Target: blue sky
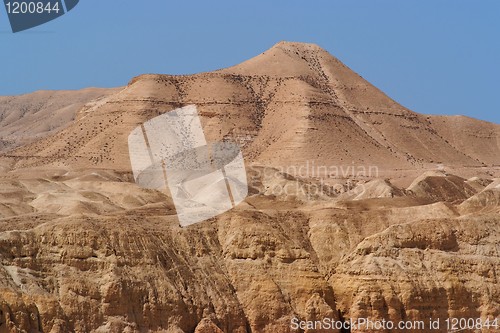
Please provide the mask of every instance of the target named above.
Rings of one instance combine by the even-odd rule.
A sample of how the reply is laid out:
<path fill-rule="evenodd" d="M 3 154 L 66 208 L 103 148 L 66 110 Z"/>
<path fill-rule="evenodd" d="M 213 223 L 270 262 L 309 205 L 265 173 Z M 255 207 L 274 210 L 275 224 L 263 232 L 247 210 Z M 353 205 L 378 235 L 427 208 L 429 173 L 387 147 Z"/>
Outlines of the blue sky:
<path fill-rule="evenodd" d="M 109 87 L 125 85 L 133 76 L 146 73 L 190 74 L 234 65 L 260 53 L 282 40 L 317 43 L 401 104 L 417 112 L 431 114 L 460 114 L 500 123 L 500 1 L 427 0 L 305 1 L 284 0 L 264 1 L 182 1 L 82 0 L 75 9 L 57 20 L 31 30 L 15 34 L 11 33 L 4 7 L 0 8 L 0 95 L 20 94 L 42 89 L 77 89 L 90 86 Z"/>

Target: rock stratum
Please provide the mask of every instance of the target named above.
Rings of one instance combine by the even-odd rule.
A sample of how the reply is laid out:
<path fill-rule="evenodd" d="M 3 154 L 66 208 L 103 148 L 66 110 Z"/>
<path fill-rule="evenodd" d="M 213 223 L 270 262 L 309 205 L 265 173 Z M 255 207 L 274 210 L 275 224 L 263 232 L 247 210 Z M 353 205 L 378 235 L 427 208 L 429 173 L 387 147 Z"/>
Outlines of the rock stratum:
<path fill-rule="evenodd" d="M 43 92 L 0 99 L 0 332 L 195 332 L 262 333 L 299 332 L 341 332 L 321 329 L 292 330 L 292 318 L 311 321 L 330 318 L 341 322 L 363 317 L 371 320 L 414 321 L 453 318 L 498 318 L 500 314 L 500 126 L 470 118 L 420 115 L 398 104 L 316 45 L 281 42 L 262 54 L 239 65 L 217 71 L 186 76 L 145 75 L 134 78 L 125 88 L 60 92 Z M 140 188 L 133 183 L 126 139 L 131 130 L 148 119 L 188 104 L 197 105 L 208 141 L 235 141 L 241 144 L 249 178 L 249 197 L 236 208 L 206 222 L 180 229 L 171 197 L 164 192 Z M 401 330 L 352 330 L 352 332 L 397 332 Z M 427 328 L 403 330 L 407 332 L 430 332 Z M 448 332 L 444 324 L 436 332 Z M 495 332 L 494 327 L 476 332 Z"/>

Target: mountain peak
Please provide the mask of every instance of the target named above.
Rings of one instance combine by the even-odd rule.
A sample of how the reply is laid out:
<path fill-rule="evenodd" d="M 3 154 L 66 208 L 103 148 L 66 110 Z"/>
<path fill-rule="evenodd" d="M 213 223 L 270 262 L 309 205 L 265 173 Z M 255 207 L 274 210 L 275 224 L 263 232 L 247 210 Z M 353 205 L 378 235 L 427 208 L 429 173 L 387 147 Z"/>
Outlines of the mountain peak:
<path fill-rule="evenodd" d="M 281 41 L 274 45 L 269 49 L 258 55 L 233 67 L 222 69 L 221 72 L 228 73 L 245 75 L 249 74 L 254 75 L 283 76 L 315 75 L 315 71 L 325 62 L 329 62 L 344 65 L 320 46 L 313 44 L 297 42 Z"/>
<path fill-rule="evenodd" d="M 271 49 L 276 48 L 284 48 L 290 50 L 305 51 L 303 50 L 314 51 L 322 51 L 326 52 L 325 50 L 318 45 L 313 43 L 296 42 L 288 41 L 280 41 L 271 47 Z"/>

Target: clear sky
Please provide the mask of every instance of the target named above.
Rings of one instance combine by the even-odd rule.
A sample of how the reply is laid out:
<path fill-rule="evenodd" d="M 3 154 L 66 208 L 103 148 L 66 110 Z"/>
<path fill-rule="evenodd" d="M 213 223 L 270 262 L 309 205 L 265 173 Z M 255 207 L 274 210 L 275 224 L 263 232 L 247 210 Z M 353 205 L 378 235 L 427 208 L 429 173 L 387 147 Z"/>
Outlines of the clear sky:
<path fill-rule="evenodd" d="M 281 40 L 317 43 L 401 104 L 417 112 L 431 114 L 460 114 L 500 123 L 500 1 L 494 0 L 365 0 L 326 1 L 262 0 L 254 1 L 230 0 L 171 1 L 161 0 L 81 0 L 77 7 L 59 19 L 25 32 L 12 34 L 4 7 L 0 8 L 0 95 L 20 94 L 42 89 L 77 89 L 90 86 L 109 87 L 125 85 L 133 76 L 144 73 L 188 74 L 234 65 L 262 52 Z"/>

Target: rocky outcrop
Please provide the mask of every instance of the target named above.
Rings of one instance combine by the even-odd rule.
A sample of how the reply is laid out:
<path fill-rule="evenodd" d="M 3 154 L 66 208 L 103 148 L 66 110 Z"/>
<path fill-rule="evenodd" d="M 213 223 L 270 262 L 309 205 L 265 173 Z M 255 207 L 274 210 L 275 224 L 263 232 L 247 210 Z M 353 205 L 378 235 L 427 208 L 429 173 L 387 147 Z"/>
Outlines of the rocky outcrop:
<path fill-rule="evenodd" d="M 336 208 L 325 199 L 298 205 L 295 198 L 276 198 L 257 193 L 247 199 L 247 203 L 208 222 L 182 229 L 162 193 L 142 190 L 111 176 L 91 178 L 73 173 L 70 179 L 35 180 L 17 179 L 31 195 L 32 213 L 3 218 L 0 236 L 0 306 L 3 330 L 23 332 L 290 332 L 292 319 L 315 321 L 324 318 L 343 320 L 361 317 L 390 320 L 423 320 L 429 317 L 445 319 L 450 316 L 493 317 L 499 314 L 499 277 L 500 258 L 496 250 L 500 220 L 497 214 L 460 217 L 454 207 L 445 203 L 408 207 L 386 207 L 382 205 Z M 58 203 L 64 196 L 71 202 L 85 188 L 86 201 L 103 202 L 90 211 L 53 210 L 50 200 Z M 62 191 L 59 197 L 44 197 L 44 187 L 47 192 Z M 107 210 L 106 202 L 113 202 L 119 209 Z M 40 206 L 37 195 L 47 200 L 47 205 Z M 127 193 L 126 199 L 118 193 Z M 30 196 L 20 196 L 20 201 Z"/>
<path fill-rule="evenodd" d="M 462 214 L 487 213 L 500 212 L 500 181 L 496 180 L 484 188 L 482 191 L 465 201 L 458 207 Z"/>
<path fill-rule="evenodd" d="M 408 191 L 416 196 L 428 199 L 435 202 L 441 201 L 458 204 L 476 194 L 477 192 L 472 186 L 468 184 L 466 180 L 460 177 L 453 175 L 449 175 L 439 172 L 432 172 L 430 173 L 425 173 L 419 177 L 408 187 Z"/>

